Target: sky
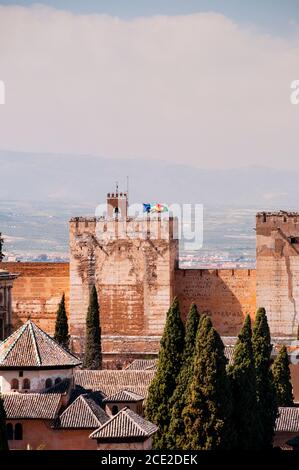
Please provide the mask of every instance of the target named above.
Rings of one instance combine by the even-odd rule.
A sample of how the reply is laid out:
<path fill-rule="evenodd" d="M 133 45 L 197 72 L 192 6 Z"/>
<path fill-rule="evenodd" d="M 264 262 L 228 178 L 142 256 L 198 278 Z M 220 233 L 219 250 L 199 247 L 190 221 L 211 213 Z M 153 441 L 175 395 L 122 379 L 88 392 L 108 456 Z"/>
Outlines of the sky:
<path fill-rule="evenodd" d="M 299 141 L 298 136 L 299 106 L 290 103 L 291 83 L 299 78 L 299 1 L 207 1 L 203 0 L 135 1 L 116 0 L 98 1 L 53 1 L 33 6 L 31 1 L 8 2 L 0 0 L 0 79 L 5 83 L 5 104 L 0 106 L 0 150 L 41 153 L 96 155 L 107 158 L 131 158 L 159 160 L 213 169 L 251 165 L 261 165 L 273 168 L 298 168 Z"/>
<path fill-rule="evenodd" d="M 16 1 L 6 0 L 0 0 L 0 4 L 6 5 L 19 4 L 17 5 L 29 6 L 35 3 L 41 3 L 63 10 L 68 10 L 78 14 L 95 13 L 102 14 L 106 14 L 123 18 L 135 18 L 139 16 L 161 15 L 180 15 L 213 11 L 227 16 L 238 22 L 257 25 L 266 31 L 284 34 L 288 32 L 291 24 L 299 21 L 299 2 L 296 0 L 250 0 L 172 0 L 64 0 L 56 0 L 36 2 L 29 0 Z"/>

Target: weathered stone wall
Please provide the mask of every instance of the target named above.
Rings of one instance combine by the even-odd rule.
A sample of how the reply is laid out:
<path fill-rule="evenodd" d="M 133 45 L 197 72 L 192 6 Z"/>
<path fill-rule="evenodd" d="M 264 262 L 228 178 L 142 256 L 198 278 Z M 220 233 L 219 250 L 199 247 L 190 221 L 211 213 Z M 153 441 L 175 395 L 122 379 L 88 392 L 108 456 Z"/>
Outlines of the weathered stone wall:
<path fill-rule="evenodd" d="M 84 349 L 85 320 L 89 299 L 89 289 L 92 284 L 96 284 L 101 308 L 101 321 L 103 336 L 158 336 L 162 334 L 166 313 L 174 293 L 174 275 L 178 252 L 178 243 L 173 237 L 173 220 L 159 219 L 134 219 L 116 220 L 77 218 L 70 221 L 70 283 L 71 287 L 70 298 L 70 324 L 74 350 L 79 353 Z"/>
<path fill-rule="evenodd" d="M 66 297 L 66 305 L 67 313 L 69 310 L 69 263 L 37 263 L 29 262 L 25 263 L 13 262 L 2 262 L 1 267 L 13 273 L 18 273 L 19 277 L 14 282 L 12 294 L 13 300 L 12 304 L 13 308 L 13 328 L 16 328 L 30 318 L 45 331 L 51 334 L 54 332 L 56 313 L 63 291 Z"/>
<path fill-rule="evenodd" d="M 272 335 L 283 336 L 292 336 L 296 335 L 299 322 L 299 214 L 293 213 L 261 213 L 257 214 L 256 223 L 257 244 L 256 248 L 257 252 L 257 305 L 266 308 L 269 323 Z"/>
<path fill-rule="evenodd" d="M 245 316 L 248 312 L 253 319 L 256 307 L 256 270 L 240 269 L 233 270 L 229 269 L 209 270 L 186 270 L 178 269 L 175 274 L 175 291 L 180 301 L 181 308 L 184 316 L 186 317 L 191 303 L 195 302 L 200 312 L 207 312 L 211 317 L 214 325 L 221 335 L 233 336 L 239 333 L 241 327 Z"/>

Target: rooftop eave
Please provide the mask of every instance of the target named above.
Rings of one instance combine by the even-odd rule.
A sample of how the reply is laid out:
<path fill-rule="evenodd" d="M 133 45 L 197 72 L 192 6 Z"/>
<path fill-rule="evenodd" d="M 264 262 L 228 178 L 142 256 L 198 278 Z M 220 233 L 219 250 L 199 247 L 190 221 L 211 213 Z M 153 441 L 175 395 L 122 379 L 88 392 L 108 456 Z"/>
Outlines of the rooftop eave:
<path fill-rule="evenodd" d="M 0 370 L 42 370 L 69 369 L 73 369 L 77 367 L 83 363 L 78 363 L 80 364 L 72 365 L 51 365 L 47 366 L 43 365 L 37 366 L 25 366 L 20 365 L 12 366 L 7 366 L 0 364 Z"/>

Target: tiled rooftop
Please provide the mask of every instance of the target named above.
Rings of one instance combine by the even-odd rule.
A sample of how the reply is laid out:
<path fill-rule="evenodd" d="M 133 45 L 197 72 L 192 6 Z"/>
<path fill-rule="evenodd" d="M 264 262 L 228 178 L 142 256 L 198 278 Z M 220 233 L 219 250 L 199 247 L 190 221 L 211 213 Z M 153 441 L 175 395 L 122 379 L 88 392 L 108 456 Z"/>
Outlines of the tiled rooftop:
<path fill-rule="evenodd" d="M 63 428 L 78 428 L 95 429 L 103 424 L 109 420 L 109 418 L 99 404 L 92 394 L 82 394 L 75 399 L 65 410 L 57 421 L 56 427 Z"/>
<path fill-rule="evenodd" d="M 276 421 L 276 426 L 275 430 L 277 431 L 294 432 L 298 432 L 299 434 L 299 408 L 295 407 L 279 407 L 279 415 Z"/>
<path fill-rule="evenodd" d="M 144 371 L 142 370 L 77 370 L 75 373 L 75 383 L 79 386 L 96 391 L 102 391 L 106 396 L 110 396 L 124 390 L 129 390 L 146 398 L 149 385 L 155 374 L 155 371 L 149 370 Z"/>
<path fill-rule="evenodd" d="M 157 368 L 157 359 L 147 359 L 149 360 L 141 359 L 136 359 L 126 367 L 125 366 L 125 370 L 156 370 Z"/>
<path fill-rule="evenodd" d="M 149 437 L 157 431 L 157 426 L 147 421 L 131 410 L 125 407 L 102 426 L 91 434 L 90 438 L 101 440 L 127 438 L 145 438 Z"/>
<path fill-rule="evenodd" d="M 81 361 L 74 355 L 63 348 L 48 335 L 30 320 L 29 320 L 6 339 L 0 343 L 0 368 L 9 368 L 13 367 L 24 368 L 40 368 L 47 367 L 51 368 L 62 367 L 73 367 L 81 364 Z"/>
<path fill-rule="evenodd" d="M 57 417 L 60 405 L 61 398 L 60 394 L 20 393 L 10 393 L 2 395 L 7 419 L 54 419 Z"/>
<path fill-rule="evenodd" d="M 155 371 L 157 370 L 157 366 L 158 360 L 156 359 L 137 359 L 124 368 L 124 370 L 151 370 Z M 230 365 L 233 361 L 234 345 L 225 345 L 225 355 L 227 358 Z"/>
<path fill-rule="evenodd" d="M 131 402 L 136 402 L 141 401 L 145 398 L 144 397 L 136 393 L 129 390 L 121 390 L 115 394 L 107 397 L 103 399 L 103 403 L 112 403 Z"/>

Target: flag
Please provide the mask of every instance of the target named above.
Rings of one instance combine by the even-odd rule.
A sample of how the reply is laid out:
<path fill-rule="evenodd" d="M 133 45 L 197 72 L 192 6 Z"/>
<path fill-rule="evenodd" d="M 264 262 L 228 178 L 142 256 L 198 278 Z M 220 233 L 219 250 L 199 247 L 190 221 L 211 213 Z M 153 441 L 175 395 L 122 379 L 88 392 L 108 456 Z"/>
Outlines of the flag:
<path fill-rule="evenodd" d="M 143 203 L 143 212 L 148 213 L 159 213 L 166 212 L 168 211 L 168 207 L 166 205 L 158 203 L 153 204 L 149 203 Z"/>
<path fill-rule="evenodd" d="M 167 206 L 163 204 L 157 203 L 152 205 L 151 206 L 151 212 L 154 213 L 158 213 L 167 212 L 168 210 Z"/>
<path fill-rule="evenodd" d="M 151 204 L 149 203 L 143 203 L 143 212 L 148 213 L 150 213 L 151 209 Z"/>

